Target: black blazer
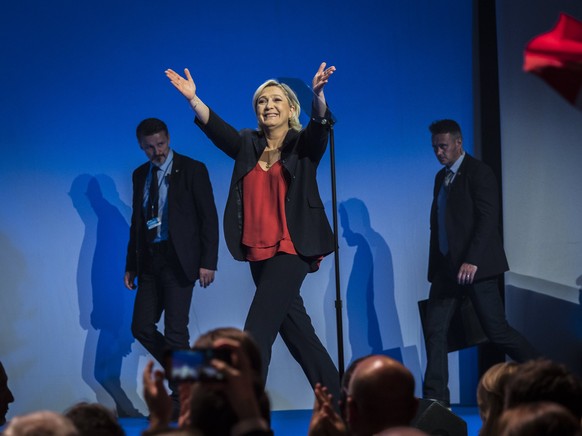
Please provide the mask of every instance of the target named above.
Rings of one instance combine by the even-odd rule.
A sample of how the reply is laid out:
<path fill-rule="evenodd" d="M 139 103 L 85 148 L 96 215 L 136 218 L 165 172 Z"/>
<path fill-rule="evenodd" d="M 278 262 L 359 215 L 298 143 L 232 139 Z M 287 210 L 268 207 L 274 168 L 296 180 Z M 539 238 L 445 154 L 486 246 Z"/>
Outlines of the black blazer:
<path fill-rule="evenodd" d="M 216 271 L 218 255 L 218 218 L 208 171 L 203 163 L 178 154 L 174 150 L 174 154 L 167 199 L 168 208 L 169 234 L 169 242 L 173 247 L 183 271 L 189 280 L 194 281 L 198 278 L 200 267 Z M 139 272 L 146 244 L 147 229 L 143 212 L 143 203 L 145 183 L 151 163 L 147 162 L 136 169 L 133 173 L 133 208 L 126 262 L 126 270 Z"/>
<path fill-rule="evenodd" d="M 328 134 L 326 126 L 320 120 L 312 119 L 304 130 L 299 131 L 289 130 L 283 144 L 281 160 L 288 183 L 288 190 L 286 200 L 286 218 L 291 239 L 298 253 L 306 257 L 324 256 L 334 251 L 333 233 L 327 219 L 316 181 L 317 168 L 327 146 Z M 242 261 L 246 260 L 245 249 L 242 243 L 243 215 L 243 177 L 254 168 L 267 145 L 264 135 L 257 130 L 245 129 L 238 132 L 211 110 L 208 123 L 204 125 L 196 118 L 196 123 L 213 143 L 235 161 L 229 192 L 224 214 L 224 232 L 228 248 L 235 259 Z"/>
<path fill-rule="evenodd" d="M 476 280 L 498 275 L 509 269 L 501 239 L 499 225 L 500 216 L 498 184 L 491 169 L 485 164 L 466 153 L 448 193 L 445 218 L 450 257 L 451 257 L 455 275 L 463 262 L 477 265 Z M 437 212 L 438 195 L 445 176 L 445 167 L 436 174 L 430 220 L 431 229 L 428 278 L 431 282 L 439 265 L 438 260 L 440 256 L 439 247 Z"/>

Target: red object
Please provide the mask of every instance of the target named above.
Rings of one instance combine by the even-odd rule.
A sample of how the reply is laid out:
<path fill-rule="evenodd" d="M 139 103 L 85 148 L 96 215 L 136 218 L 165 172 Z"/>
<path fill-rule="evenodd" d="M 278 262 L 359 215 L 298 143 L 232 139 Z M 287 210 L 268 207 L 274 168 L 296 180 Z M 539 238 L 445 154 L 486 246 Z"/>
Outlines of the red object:
<path fill-rule="evenodd" d="M 276 253 L 281 252 L 292 254 L 297 254 L 292 242 L 288 231 L 285 210 L 285 201 L 287 190 L 287 185 L 283 173 L 283 168 L 279 160 L 268 171 L 264 171 L 258 163 L 243 179 L 243 233 L 242 242 L 247 248 L 247 260 L 254 261 L 260 261 L 273 257 Z"/>
<path fill-rule="evenodd" d="M 526 46 L 524 58 L 524 70 L 538 75 L 551 86 L 570 103 L 582 110 L 582 22 L 561 12 L 557 25 L 551 31 L 540 35 L 531 40 Z"/>

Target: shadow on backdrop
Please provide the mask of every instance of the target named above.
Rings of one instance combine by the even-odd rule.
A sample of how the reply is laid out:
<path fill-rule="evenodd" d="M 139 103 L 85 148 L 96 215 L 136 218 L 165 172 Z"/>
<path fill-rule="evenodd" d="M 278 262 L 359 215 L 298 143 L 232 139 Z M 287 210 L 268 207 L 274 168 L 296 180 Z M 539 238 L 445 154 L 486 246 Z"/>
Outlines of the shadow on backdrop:
<path fill-rule="evenodd" d="M 389 283 L 375 283 L 375 261 L 379 260 L 378 269 L 383 268 L 384 263 L 379 259 L 374 258 L 368 236 L 379 237 L 371 228 L 367 209 L 361 200 L 349 199 L 339 205 L 339 217 L 342 230 L 342 235 L 348 246 L 356 248 L 346 289 L 346 308 L 348 320 L 348 338 L 351 349 L 351 357 L 350 362 L 356 358 L 370 354 L 380 354 L 383 350 L 381 333 L 375 303 L 376 285 L 379 292 L 383 292 L 383 287 Z M 398 330 L 393 332 L 398 335 Z"/>
<path fill-rule="evenodd" d="M 2 269 L 2 279 L 0 287 L 0 306 L 2 309 L 2 334 L 0 337 L 0 357 L 3 361 L 4 367 L 8 366 L 9 359 L 7 359 L 8 351 L 15 353 L 28 346 L 27 341 L 22 338 L 23 331 L 17 325 L 31 315 L 27 311 L 21 300 L 22 291 L 21 289 L 26 279 L 27 274 L 31 273 L 27 265 L 25 256 L 14 244 L 10 237 L 5 232 L 0 232 L 0 266 Z"/>
<path fill-rule="evenodd" d="M 83 379 L 95 392 L 99 403 L 106 404 L 113 400 L 119 417 L 143 417 L 122 387 L 122 372 L 129 374 L 124 378 L 128 390 L 136 402 L 141 402 L 137 394 L 138 353 L 131 354 L 131 346 L 134 341 L 130 328 L 135 294 L 124 287 L 123 281 L 126 247 L 129 231 L 128 218 L 131 210 L 120 201 L 113 179 L 105 175 L 93 176 L 85 174 L 79 176 L 73 181 L 69 194 L 74 206 L 86 227 L 79 256 L 77 271 L 77 284 L 81 327 L 87 331 L 83 360 L 82 375 Z"/>
<path fill-rule="evenodd" d="M 351 198 L 339 204 L 339 219 L 344 240 L 347 245 L 355 248 L 350 270 L 340 274 L 345 295 L 343 303 L 347 317 L 347 328 L 344 327 L 344 342 L 348 339 L 351 351 L 346 350 L 346 368 L 354 359 L 371 354 L 383 354 L 402 362 L 412 373 L 417 381 L 415 391 L 416 396 L 421 396 L 422 377 L 419 353 L 416 345 L 404 346 L 401 324 L 396 303 L 393 263 L 391 250 L 382 236 L 372 228 L 368 208 L 361 199 Z M 326 343 L 331 344 L 337 342 L 336 315 L 333 305 L 326 305 L 324 311 L 326 322 Z M 324 301 L 335 301 L 335 282 L 334 271 L 332 267 Z M 346 257 L 347 252 L 342 250 L 340 259 L 341 265 L 349 265 L 350 261 Z M 417 318 L 406 322 L 419 322 Z M 347 273 L 347 286 L 345 281 Z"/>
<path fill-rule="evenodd" d="M 346 360 L 350 362 L 359 357 L 371 354 L 387 354 L 402 362 L 402 337 L 399 319 L 394 297 L 394 278 L 391 252 L 383 237 L 372 228 L 368 209 L 360 199 L 352 198 L 340 203 L 339 208 L 339 218 L 343 237 L 347 245 L 355 248 L 346 286 L 345 305 L 348 322 L 347 335 L 351 350 L 351 356 Z M 341 259 L 344 265 L 347 259 Z"/>

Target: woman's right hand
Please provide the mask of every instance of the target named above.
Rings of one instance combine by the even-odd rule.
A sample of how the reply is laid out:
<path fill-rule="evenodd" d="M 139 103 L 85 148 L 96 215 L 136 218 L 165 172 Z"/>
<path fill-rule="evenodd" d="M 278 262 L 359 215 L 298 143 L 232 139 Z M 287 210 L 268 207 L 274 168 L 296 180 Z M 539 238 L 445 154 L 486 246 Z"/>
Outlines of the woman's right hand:
<path fill-rule="evenodd" d="M 174 87 L 187 99 L 191 107 L 194 111 L 197 117 L 203 125 L 207 125 L 210 115 L 209 108 L 196 96 L 196 86 L 188 69 L 184 69 L 185 78 L 181 76 L 171 69 L 167 69 L 165 73 Z"/>
<path fill-rule="evenodd" d="M 170 68 L 165 71 L 166 76 L 170 79 L 170 81 L 177 90 L 189 101 L 193 100 L 196 96 L 196 86 L 190 73 L 186 67 L 184 70 L 185 78 L 181 76 Z"/>

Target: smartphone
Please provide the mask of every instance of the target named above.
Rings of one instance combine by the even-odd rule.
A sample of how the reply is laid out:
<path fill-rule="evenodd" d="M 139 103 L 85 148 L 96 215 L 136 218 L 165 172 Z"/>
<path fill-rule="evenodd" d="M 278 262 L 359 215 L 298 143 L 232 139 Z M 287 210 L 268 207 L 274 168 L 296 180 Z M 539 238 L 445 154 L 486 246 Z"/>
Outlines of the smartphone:
<path fill-rule="evenodd" d="M 196 348 L 189 350 L 176 350 L 170 353 L 170 357 L 169 368 L 166 372 L 170 381 L 179 382 L 187 381 L 191 382 L 200 381 L 224 381 L 224 374 L 213 367 L 210 363 L 212 359 L 218 359 L 230 363 L 230 351 L 225 349 L 205 348 Z"/>

